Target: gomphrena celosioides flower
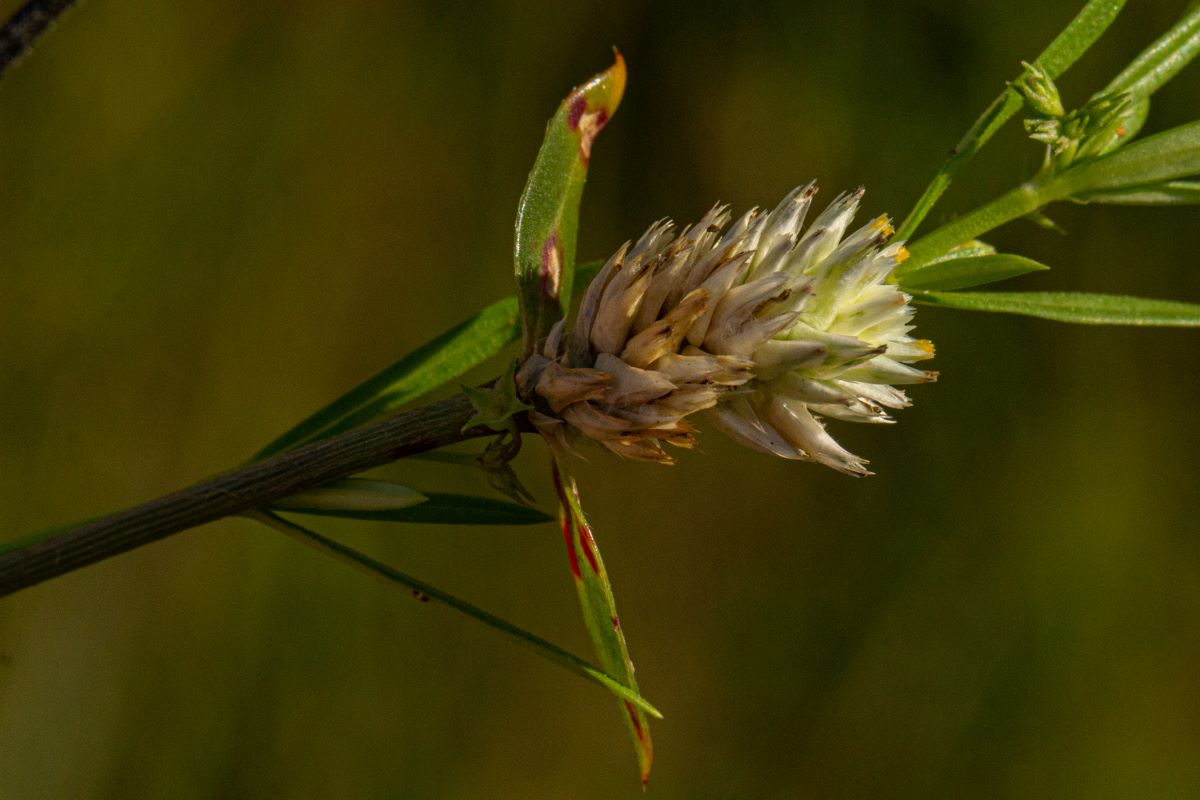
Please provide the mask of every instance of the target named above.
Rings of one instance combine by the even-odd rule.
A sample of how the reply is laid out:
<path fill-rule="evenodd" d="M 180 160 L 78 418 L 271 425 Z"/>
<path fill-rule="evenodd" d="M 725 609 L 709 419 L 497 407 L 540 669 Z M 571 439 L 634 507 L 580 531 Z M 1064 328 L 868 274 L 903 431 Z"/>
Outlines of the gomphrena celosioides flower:
<path fill-rule="evenodd" d="M 889 411 L 911 404 L 899 385 L 931 382 L 937 375 L 911 365 L 934 356 L 932 342 L 913 338 L 911 298 L 887 279 L 908 254 L 901 243 L 887 244 L 894 229 L 885 215 L 846 235 L 864 191 L 841 194 L 807 226 L 803 224 L 817 189 L 812 183 L 791 192 L 769 213 L 753 208 L 730 226 L 728 207 L 714 207 L 701 221 L 676 234 L 670 221 L 656 222 L 635 244 L 626 243 L 609 259 L 586 290 L 570 333 L 560 321 L 518 372 L 518 389 L 535 407 L 531 420 L 549 440 L 567 448 L 582 435 L 625 457 L 673 463 L 663 444 L 692 447 L 697 431 L 688 417 L 702 410 L 716 426 L 741 444 L 784 458 L 815 461 L 852 475 L 869 475 L 863 459 L 845 450 L 828 434 L 822 418 L 867 423 L 891 423 Z"/>

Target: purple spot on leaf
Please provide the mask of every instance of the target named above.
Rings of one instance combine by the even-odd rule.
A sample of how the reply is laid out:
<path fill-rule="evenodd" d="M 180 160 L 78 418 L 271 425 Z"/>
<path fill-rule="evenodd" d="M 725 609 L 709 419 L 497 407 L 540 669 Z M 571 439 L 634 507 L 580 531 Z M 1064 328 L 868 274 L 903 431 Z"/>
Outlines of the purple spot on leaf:
<path fill-rule="evenodd" d="M 586 109 L 586 98 L 582 95 L 576 95 L 570 102 L 570 107 L 567 121 L 569 129 L 573 131 L 577 130 L 580 120 Z"/>
<path fill-rule="evenodd" d="M 542 296 L 557 300 L 559 295 L 562 266 L 562 255 L 556 230 L 544 243 L 541 254 L 541 266 L 540 271 L 542 291 Z"/>

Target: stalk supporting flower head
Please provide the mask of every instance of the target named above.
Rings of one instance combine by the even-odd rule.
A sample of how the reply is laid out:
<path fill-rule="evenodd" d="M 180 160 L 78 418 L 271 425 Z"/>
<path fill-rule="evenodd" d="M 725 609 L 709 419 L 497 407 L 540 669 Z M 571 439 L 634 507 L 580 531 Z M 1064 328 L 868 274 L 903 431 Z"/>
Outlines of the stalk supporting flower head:
<path fill-rule="evenodd" d="M 867 475 L 866 461 L 845 450 L 827 433 L 821 418 L 874 423 L 892 422 L 887 410 L 908 407 L 908 397 L 892 385 L 931 382 L 937 375 L 910 365 L 934 356 L 932 343 L 909 336 L 914 311 L 907 295 L 886 279 L 908 255 L 901 243 L 887 244 L 894 230 L 885 215 L 846 235 L 864 192 L 861 188 L 838 197 L 806 227 L 804 222 L 817 190 L 813 182 L 794 190 L 770 213 L 752 209 L 731 225 L 728 207 L 719 206 L 676 236 L 669 220 L 656 223 L 634 244 L 626 243 L 610 258 L 587 289 L 570 333 L 560 321 L 518 372 L 519 391 L 535 408 L 530 419 L 550 441 L 567 447 L 582 434 L 623 456 L 672 464 L 662 444 L 693 447 L 697 430 L 686 417 L 704 410 L 717 427 L 742 444 L 784 458 L 815 461 L 852 475 Z"/>

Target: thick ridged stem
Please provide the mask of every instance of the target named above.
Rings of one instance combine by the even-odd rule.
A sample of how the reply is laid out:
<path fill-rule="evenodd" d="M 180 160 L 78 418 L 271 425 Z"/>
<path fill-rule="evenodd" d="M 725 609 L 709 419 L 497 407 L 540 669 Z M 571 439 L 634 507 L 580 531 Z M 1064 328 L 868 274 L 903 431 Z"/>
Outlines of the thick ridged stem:
<path fill-rule="evenodd" d="M 286 496 L 414 454 L 493 432 L 482 426 L 462 430 L 474 411 L 466 397 L 460 395 L 209 478 L 192 486 L 123 511 L 69 528 L 38 534 L 0 547 L 0 597 L 211 521 L 262 507 Z"/>

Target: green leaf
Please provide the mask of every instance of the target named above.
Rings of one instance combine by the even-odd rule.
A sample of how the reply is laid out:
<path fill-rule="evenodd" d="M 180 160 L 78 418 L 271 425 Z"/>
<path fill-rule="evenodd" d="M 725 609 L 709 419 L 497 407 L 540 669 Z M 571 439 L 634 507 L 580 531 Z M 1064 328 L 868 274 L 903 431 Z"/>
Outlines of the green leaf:
<path fill-rule="evenodd" d="M 1009 254 L 987 254 L 983 255 L 942 259 L 927 264 L 917 270 L 903 275 L 898 283 L 902 288 L 912 290 L 950 290 L 970 287 L 1004 280 L 1032 272 L 1048 270 L 1047 266 L 1027 258 Z"/>
<path fill-rule="evenodd" d="M 546 135 L 519 203 L 516 224 L 514 259 L 520 305 L 525 354 L 532 352 L 533 346 L 568 311 L 572 294 L 579 207 L 594 138 L 615 112 L 624 91 L 626 72 L 623 58 L 617 52 L 613 66 L 572 91 L 548 123 Z"/>
<path fill-rule="evenodd" d="M 1123 189 L 1182 178 L 1200 174 L 1200 120 L 1172 129 L 1133 143 L 1102 157 L 1071 167 L 1047 183 L 1043 191 L 1045 197 L 1052 200 L 1104 190 Z"/>
<path fill-rule="evenodd" d="M 638 689 L 623 630 L 620 623 L 610 582 L 592 531 L 583 513 L 575 480 L 556 461 L 553 466 L 553 476 L 560 503 L 560 511 L 569 564 L 582 608 L 586 626 L 595 646 L 601 665 L 606 672 L 634 690 Z M 653 759 L 653 746 L 645 712 L 626 701 L 622 701 L 621 713 L 633 741 L 643 785 L 648 782 Z"/>
<path fill-rule="evenodd" d="M 910 239 L 913 233 L 949 186 L 955 174 L 978 152 L 1003 124 L 1022 108 L 1024 100 L 1020 91 L 1010 84 L 976 121 L 953 150 L 912 210 L 902 223 L 897 233 L 898 239 Z M 1056 78 L 1069 68 L 1100 36 L 1114 20 L 1124 4 L 1125 0 L 1091 0 L 1068 25 L 1035 60 L 1050 79 Z"/>
<path fill-rule="evenodd" d="M 365 512 L 390 512 L 418 505 L 427 501 L 427 497 L 419 492 L 394 482 L 359 478 L 344 478 L 276 501 L 272 507 L 286 510 L 321 509 L 332 512 L 360 513 Z"/>
<path fill-rule="evenodd" d="M 304 444 L 348 430 L 395 409 L 444 384 L 490 358 L 520 337 L 517 296 L 510 296 L 494 303 L 454 328 L 437 337 L 296 425 L 261 450 L 253 460 L 259 460 Z M 576 271 L 581 282 L 590 282 L 604 263 L 599 259 L 579 265 Z"/>
<path fill-rule="evenodd" d="M 1030 293 L 991 293 L 929 292 L 916 296 L 917 302 L 968 310 L 1017 314 L 1070 323 L 1110 325 L 1200 327 L 1200 305 L 1179 302 L 1110 295 L 1058 292 Z"/>
<path fill-rule="evenodd" d="M 493 304 L 462 323 L 435 338 L 310 416 L 267 445 L 255 457 L 255 461 L 352 428 L 403 405 L 455 378 L 491 357 L 520 336 L 516 297 L 508 297 Z"/>
<path fill-rule="evenodd" d="M 1099 94 L 1112 94 L 1127 90 L 1137 99 L 1149 97 L 1171 79 L 1200 52 L 1200 8 L 1193 7 L 1165 34 L 1147 48 Z"/>
<path fill-rule="evenodd" d="M 1170 181 L 1123 189 L 1086 193 L 1075 198 L 1080 202 L 1138 206 L 1186 205 L 1200 204 L 1200 181 L 1181 181 Z"/>
<path fill-rule="evenodd" d="M 268 512 L 254 512 L 248 516 L 271 527 L 320 552 L 370 575 L 407 590 L 420 600 L 441 603 L 503 633 L 549 661 L 609 690 L 623 702 L 628 702 L 641 711 L 661 719 L 662 715 L 633 688 L 576 656 L 552 643 L 431 585 L 390 567 L 340 543 L 323 536 L 303 526 Z"/>
<path fill-rule="evenodd" d="M 289 502 L 285 510 L 294 513 L 363 520 L 435 524 L 476 525 L 528 525 L 553 521 L 552 517 L 537 509 L 498 499 L 450 493 L 426 492 L 426 501 L 409 507 L 374 510 L 339 509 Z"/>
<path fill-rule="evenodd" d="M 1079 59 L 1099 38 L 1115 19 L 1125 4 L 1125 0 L 1090 0 L 1068 25 L 1035 60 L 1039 63 L 1052 78 L 1058 77 Z"/>

